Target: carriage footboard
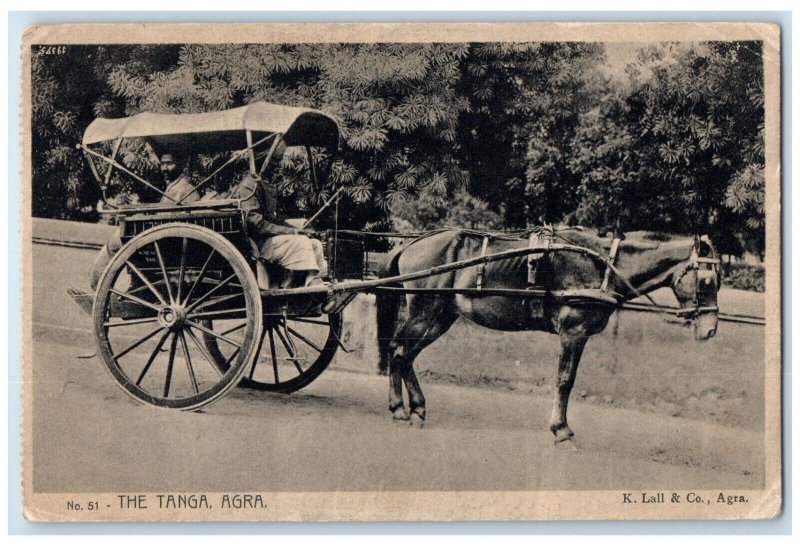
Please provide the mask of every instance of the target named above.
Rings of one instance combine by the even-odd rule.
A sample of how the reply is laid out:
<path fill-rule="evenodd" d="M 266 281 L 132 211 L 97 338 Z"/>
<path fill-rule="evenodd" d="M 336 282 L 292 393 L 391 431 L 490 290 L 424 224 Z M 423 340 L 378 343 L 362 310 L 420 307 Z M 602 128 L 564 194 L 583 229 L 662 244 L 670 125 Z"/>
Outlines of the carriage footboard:
<path fill-rule="evenodd" d="M 84 312 L 89 315 L 92 315 L 92 310 L 94 295 L 74 288 L 68 288 L 67 293 Z"/>
<path fill-rule="evenodd" d="M 363 280 L 367 271 L 366 254 L 364 236 L 350 233 L 340 233 L 334 230 L 328 230 L 326 238 L 326 258 L 329 269 L 329 276 L 331 280 Z"/>

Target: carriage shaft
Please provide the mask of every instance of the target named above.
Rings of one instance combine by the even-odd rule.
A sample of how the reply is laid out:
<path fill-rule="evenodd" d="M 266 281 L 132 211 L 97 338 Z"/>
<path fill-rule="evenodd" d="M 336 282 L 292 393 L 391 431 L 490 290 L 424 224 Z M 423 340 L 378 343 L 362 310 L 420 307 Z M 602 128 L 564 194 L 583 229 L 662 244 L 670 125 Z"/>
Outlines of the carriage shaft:
<path fill-rule="evenodd" d="M 318 286 L 290 289 L 266 290 L 262 292 L 266 296 L 278 296 L 348 292 L 356 291 L 369 292 L 373 289 L 434 276 L 486 263 L 539 253 L 558 251 L 571 252 L 587 255 L 605 262 L 604 258 L 598 253 L 586 248 L 564 244 L 553 244 L 546 248 L 519 248 L 457 261 L 407 274 L 366 281 L 349 281 L 328 286 Z"/>

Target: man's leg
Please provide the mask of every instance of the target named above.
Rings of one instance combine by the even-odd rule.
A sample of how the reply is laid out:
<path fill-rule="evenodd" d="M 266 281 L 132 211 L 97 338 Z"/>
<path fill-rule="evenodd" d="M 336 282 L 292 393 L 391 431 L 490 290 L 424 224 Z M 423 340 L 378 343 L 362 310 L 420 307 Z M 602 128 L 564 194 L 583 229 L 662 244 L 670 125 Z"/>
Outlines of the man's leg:
<path fill-rule="evenodd" d="M 321 241 L 314 239 L 309 238 L 312 245 L 313 250 L 319 271 L 317 276 L 321 278 L 328 275 L 328 267 L 323 246 Z"/>
<path fill-rule="evenodd" d="M 95 291 L 101 276 L 106 267 L 113 257 L 116 252 L 121 248 L 122 243 L 118 233 L 114 233 L 99 252 L 92 266 L 90 273 L 90 285 L 93 291 Z"/>
<path fill-rule="evenodd" d="M 282 284 L 282 288 L 305 286 L 319 273 L 315 251 L 310 238 L 300 235 L 277 235 L 266 240 L 261 249 L 261 255 L 265 260 L 279 264 L 288 271 L 287 278 Z"/>

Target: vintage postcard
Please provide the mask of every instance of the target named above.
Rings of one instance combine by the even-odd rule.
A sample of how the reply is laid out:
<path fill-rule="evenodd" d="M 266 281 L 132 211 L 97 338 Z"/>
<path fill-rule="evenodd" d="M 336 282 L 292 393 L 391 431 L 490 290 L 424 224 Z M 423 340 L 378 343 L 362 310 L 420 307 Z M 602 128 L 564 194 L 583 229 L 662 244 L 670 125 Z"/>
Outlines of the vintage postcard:
<path fill-rule="evenodd" d="M 60 25 L 28 28 L 21 49 L 23 64 L 23 451 L 24 517 L 39 521 L 390 521 L 773 518 L 781 512 L 780 29 L 769 24 L 413 24 Z"/>

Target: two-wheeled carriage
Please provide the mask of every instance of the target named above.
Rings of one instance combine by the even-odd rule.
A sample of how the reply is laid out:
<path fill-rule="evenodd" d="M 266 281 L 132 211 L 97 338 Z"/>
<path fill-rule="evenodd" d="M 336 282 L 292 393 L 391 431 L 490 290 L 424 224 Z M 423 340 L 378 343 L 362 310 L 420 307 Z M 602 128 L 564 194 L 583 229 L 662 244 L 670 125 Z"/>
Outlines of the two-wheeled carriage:
<path fill-rule="evenodd" d="M 223 170 L 241 168 L 255 176 L 265 173 L 279 144 L 306 151 L 306 170 L 314 188 L 323 188 L 313 155 L 321 147 L 332 159 L 340 136 L 336 121 L 319 111 L 258 103 L 228 111 L 184 115 L 140 114 L 125 119 L 98 119 L 87 128 L 81 146 L 103 190 L 103 212 L 112 216 L 119 227 L 120 247 L 101 275 L 94 294 L 70 290 L 71 297 L 92 316 L 100 359 L 119 385 L 134 399 L 163 408 L 194 409 L 213 402 L 238 383 L 265 391 L 292 392 L 309 384 L 328 366 L 338 348 L 342 325 L 340 312 L 349 297 L 319 291 L 299 295 L 275 282 L 285 272 L 276 264 L 263 264 L 248 231 L 247 216 L 241 205 L 248 199 L 203 199 L 187 203 L 168 197 L 158 184 L 139 175 L 120 158 L 121 143 L 152 153 L 179 149 L 188 154 L 222 154 L 223 164 L 195 186 L 197 194 L 206 194 Z M 324 241 L 330 267 L 325 281 L 329 284 L 358 271 L 361 265 L 352 262 L 363 257 L 350 241 L 341 241 L 333 231 L 316 234 Z M 160 195 L 161 203 L 114 205 L 106 197 L 116 176 L 137 181 L 150 193 Z"/>
<path fill-rule="evenodd" d="M 263 183 L 279 145 L 305 152 L 305 169 L 313 188 L 331 193 L 323 208 L 337 200 L 344 188 L 333 188 L 322 179 L 330 170 L 339 139 L 337 121 L 320 111 L 259 103 L 230 110 L 196 114 L 167 115 L 145 113 L 122 119 L 98 119 L 87 128 L 81 146 L 104 193 L 105 210 L 119 225 L 119 247 L 101 274 L 94 293 L 69 291 L 78 304 L 92 316 L 99 357 L 118 385 L 136 400 L 159 407 L 189 410 L 199 408 L 216 400 L 238 384 L 262 390 L 289 393 L 308 385 L 328 366 L 341 344 L 342 310 L 358 293 L 405 294 L 421 311 L 416 319 L 430 337 L 449 326 L 424 325 L 426 313 L 452 296 L 462 298 L 446 305 L 468 315 L 480 312 L 470 301 L 497 307 L 490 314 L 512 320 L 504 329 L 541 329 L 559 334 L 555 319 L 562 311 L 595 309 L 600 330 L 610 313 L 625 301 L 662 285 L 671 285 L 681 305 L 678 315 L 704 322 L 700 337 L 712 337 L 716 327 L 716 292 L 719 287 L 718 262 L 711 246 L 699 238 L 659 249 L 658 245 L 622 250 L 619 239 L 602 240 L 582 235 L 577 245 L 551 229 L 534 229 L 515 235 L 457 231 L 452 234 L 425 234 L 408 245 L 448 245 L 449 251 L 438 250 L 431 255 L 454 257 L 446 262 L 423 260 L 409 268 L 392 252 L 382 278 L 368 278 L 367 238 L 382 235 L 331 229 L 315 235 L 322 239 L 329 270 L 319 285 L 287 285 L 278 282 L 286 272 L 260 258 L 250 232 L 244 203 L 254 194 L 215 200 L 206 192 L 224 170 L 240 168 Z M 192 190 L 205 198 L 190 203 L 171 197 L 120 158 L 123 141 L 131 141 L 124 153 L 180 149 L 222 162 Z M 117 176 L 135 180 L 162 201 L 156 204 L 109 204 L 105 196 Z M 395 315 L 387 317 L 381 352 L 382 365 L 407 353 L 389 354 L 392 344 L 401 345 L 410 339 Z M 650 269 L 622 271 L 617 252 L 637 255 L 637 266 L 647 265 Z M 505 262 L 499 270 L 486 266 L 492 262 Z M 578 284 L 569 275 L 580 271 Z M 649 251 L 653 260 L 641 259 Z"/>

